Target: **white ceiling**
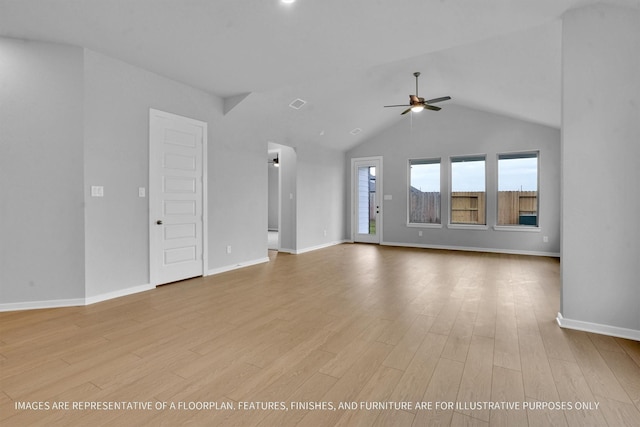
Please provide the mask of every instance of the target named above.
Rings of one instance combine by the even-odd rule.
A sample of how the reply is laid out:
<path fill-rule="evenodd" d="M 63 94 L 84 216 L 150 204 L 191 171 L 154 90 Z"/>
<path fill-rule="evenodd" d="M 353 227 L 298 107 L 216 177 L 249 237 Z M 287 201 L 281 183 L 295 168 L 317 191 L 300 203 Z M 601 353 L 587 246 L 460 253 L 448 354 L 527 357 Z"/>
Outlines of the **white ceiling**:
<path fill-rule="evenodd" d="M 288 6 L 277 0 L 0 0 L 0 35 L 84 46 L 225 98 L 251 93 L 227 114 L 229 119 L 247 123 L 266 140 L 293 146 L 310 143 L 346 150 L 378 131 L 408 117 L 398 115 L 403 109 L 383 109 L 384 104 L 403 104 L 415 90 L 414 71 L 421 71 L 419 95 L 429 98 L 450 95 L 453 103 L 490 111 L 556 127 L 560 126 L 561 16 L 566 10 L 594 1 L 582 0 L 302 0 Z M 290 109 L 287 104 L 299 97 L 309 102 L 299 110 Z M 623 6 L 640 8 L 640 0 L 609 0 Z M 364 130 L 356 136 L 349 133 L 354 127 Z M 439 113 L 424 111 L 422 115 Z"/>

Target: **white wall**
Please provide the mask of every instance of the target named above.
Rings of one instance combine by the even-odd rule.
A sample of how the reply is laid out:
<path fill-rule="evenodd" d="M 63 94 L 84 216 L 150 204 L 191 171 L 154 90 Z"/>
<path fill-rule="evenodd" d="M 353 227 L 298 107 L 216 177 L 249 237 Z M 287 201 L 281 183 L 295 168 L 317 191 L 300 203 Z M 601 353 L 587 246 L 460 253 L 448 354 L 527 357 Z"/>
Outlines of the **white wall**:
<path fill-rule="evenodd" d="M 404 116 L 393 126 L 348 152 L 347 159 L 371 156 L 383 156 L 384 194 L 393 198 L 383 202 L 383 238 L 385 243 L 421 246 L 461 248 L 556 255 L 560 252 L 560 130 L 450 104 L 438 112 L 425 111 L 412 117 Z M 485 154 L 487 171 L 487 230 L 464 230 L 447 228 L 449 204 L 448 193 L 442 194 L 442 228 L 421 228 L 407 227 L 408 170 L 408 159 L 441 157 L 441 167 L 445 168 L 443 188 L 449 189 L 449 156 Z M 530 150 L 540 150 L 540 180 L 539 220 L 540 232 L 495 231 L 492 227 L 496 223 L 497 154 Z M 349 235 L 351 226 L 349 201 L 347 212 Z M 543 236 L 548 236 L 549 243 L 543 242 Z M 348 173 L 346 183 L 351 181 Z M 423 231 L 423 236 L 419 236 L 419 230 Z"/>
<path fill-rule="evenodd" d="M 86 197 L 86 285 L 88 298 L 149 283 L 149 233 L 148 198 L 139 198 L 138 187 L 148 188 L 149 170 L 149 107 L 208 122 L 211 130 L 209 137 L 213 136 L 221 118 L 221 100 L 203 92 L 90 50 L 86 50 L 84 64 L 84 97 L 85 115 L 84 138 L 85 142 L 84 161 L 85 194 L 89 195 L 90 185 L 104 185 L 104 198 Z"/>
<path fill-rule="evenodd" d="M 344 152 L 313 147 L 301 147 L 297 150 L 298 156 L 298 205 L 297 209 L 298 215 L 298 252 L 304 251 L 344 241 L 346 237 L 345 216 L 344 218 L 345 207 L 344 203 L 346 190 L 345 183 L 345 161 Z"/>
<path fill-rule="evenodd" d="M 281 181 L 280 186 L 281 195 L 280 200 L 280 227 L 279 231 L 280 245 L 280 249 L 285 252 L 295 253 L 298 247 L 297 222 L 298 215 L 297 210 L 297 204 L 298 196 L 297 189 L 298 157 L 296 151 L 292 147 L 276 144 L 280 152 L 280 177 Z"/>
<path fill-rule="evenodd" d="M 252 133 L 246 122 L 238 123 L 222 114 L 222 99 L 147 71 L 87 50 L 86 61 L 87 96 L 87 124 L 86 185 L 100 185 L 97 181 L 105 182 L 105 198 L 88 200 L 87 238 L 87 286 L 93 294 L 101 294 L 148 283 L 148 200 L 137 197 L 138 186 L 148 187 L 148 109 L 153 108 L 208 122 L 208 272 L 215 272 L 246 264 L 267 260 L 267 174 L 264 146 Z M 116 193 L 108 206 L 99 206 L 106 203 L 111 187 Z M 123 242 L 129 245 L 125 250 L 120 246 Z M 231 253 L 227 253 L 227 246 L 231 246 Z"/>
<path fill-rule="evenodd" d="M 265 161 L 266 137 L 241 114 L 223 114 L 222 99 L 96 52 L 75 47 L 0 38 L 2 58 L 0 94 L 2 103 L 1 210 L 2 244 L 0 309 L 41 306 L 80 304 L 124 294 L 149 286 L 148 199 L 138 197 L 138 187 L 148 188 L 148 121 L 149 107 L 208 122 L 208 274 L 267 260 L 267 165 Z M 344 240 L 343 154 L 329 150 L 303 148 L 301 157 L 292 147 L 281 146 L 283 249 L 298 252 Z M 105 197 L 90 197 L 90 186 L 103 186 Z M 306 170 L 298 168 L 299 159 Z"/>
<path fill-rule="evenodd" d="M 267 223 L 268 189 L 267 164 L 265 160 L 266 144 L 253 133 L 245 118 L 237 121 L 225 116 L 217 124 L 210 124 L 209 143 L 209 270 L 229 269 L 235 266 L 267 260 Z M 226 251 L 227 246 L 232 246 L 232 251 L 229 255 Z"/>
<path fill-rule="evenodd" d="M 208 122 L 209 217 L 209 273 L 267 259 L 267 174 L 264 144 L 244 122 L 235 122 L 222 114 L 222 99 L 98 53 L 76 47 L 0 38 L 1 164 L 1 229 L 0 309 L 78 304 L 128 292 L 148 285 L 148 198 L 138 198 L 138 187 L 148 188 L 148 108 L 154 108 Z M 104 186 L 104 198 L 90 198 L 91 185 Z M 232 246 L 232 254 L 225 252 L 228 245 Z"/>
<path fill-rule="evenodd" d="M 71 303 L 85 296 L 84 280 L 85 262 L 84 250 L 83 173 L 83 96 L 82 49 L 67 46 L 0 38 L 0 303 L 18 303 L 26 301 L 70 300 Z"/>
<path fill-rule="evenodd" d="M 569 11 L 563 19 L 563 102 L 562 142 L 563 146 L 562 267 L 562 300 L 561 313 L 567 326 L 590 329 L 607 333 L 630 335 L 629 330 L 635 331 L 635 339 L 640 339 L 640 193 L 638 187 L 640 180 L 640 14 L 637 10 L 598 5 Z"/>

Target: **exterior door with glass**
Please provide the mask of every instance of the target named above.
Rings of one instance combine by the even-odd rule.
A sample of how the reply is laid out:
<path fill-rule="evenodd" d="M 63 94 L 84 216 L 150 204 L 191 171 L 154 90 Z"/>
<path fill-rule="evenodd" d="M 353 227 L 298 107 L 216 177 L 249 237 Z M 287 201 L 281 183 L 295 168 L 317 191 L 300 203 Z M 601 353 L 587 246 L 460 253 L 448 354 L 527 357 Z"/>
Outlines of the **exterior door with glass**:
<path fill-rule="evenodd" d="M 381 243 L 382 227 L 382 202 L 381 198 L 382 190 L 382 157 L 373 157 L 368 158 L 352 159 L 352 180 L 353 192 L 352 201 L 353 211 L 352 232 L 354 242 L 373 243 Z"/>

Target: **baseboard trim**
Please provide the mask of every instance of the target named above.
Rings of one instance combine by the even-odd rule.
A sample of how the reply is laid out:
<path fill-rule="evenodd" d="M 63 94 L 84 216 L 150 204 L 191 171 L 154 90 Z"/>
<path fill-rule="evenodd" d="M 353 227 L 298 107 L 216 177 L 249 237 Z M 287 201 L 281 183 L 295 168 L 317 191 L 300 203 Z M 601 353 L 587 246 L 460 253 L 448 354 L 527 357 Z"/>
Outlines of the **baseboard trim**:
<path fill-rule="evenodd" d="M 588 322 L 564 318 L 562 314 L 559 312 L 556 319 L 559 326 L 563 328 L 570 329 L 622 338 L 638 341 L 640 341 L 640 330 L 636 330 Z"/>
<path fill-rule="evenodd" d="M 342 244 L 346 242 L 345 240 L 341 240 L 339 241 L 335 241 L 323 244 L 305 248 L 296 251 L 292 253 L 298 254 L 302 254 L 304 253 L 313 251 L 330 247 Z"/>
<path fill-rule="evenodd" d="M 297 253 L 296 250 L 287 248 L 281 248 L 276 251 L 286 253 L 292 254 L 296 254 Z"/>
<path fill-rule="evenodd" d="M 542 256 L 560 258 L 560 253 L 535 251 L 517 250 L 493 248 L 468 247 L 440 245 L 418 244 L 411 243 L 389 242 L 382 242 L 381 245 L 403 247 L 407 247 L 428 249 L 449 250 L 463 251 L 506 254 L 519 255 Z"/>
<path fill-rule="evenodd" d="M 240 263 L 221 267 L 209 270 L 206 275 L 214 275 L 242 268 L 263 263 L 269 262 L 269 257 L 261 258 Z"/>
<path fill-rule="evenodd" d="M 0 304 L 0 312 L 15 311 L 19 311 L 41 309 L 55 308 L 79 306 L 85 306 L 85 298 L 76 298 L 74 299 L 63 299 L 55 300 L 33 301 L 10 303 L 4 303 Z"/>
<path fill-rule="evenodd" d="M 156 287 L 148 284 L 146 285 L 141 285 L 116 291 L 106 293 L 84 298 L 66 299 L 39 301 L 32 301 L 12 303 L 6 303 L 0 304 L 0 312 L 32 310 L 38 309 L 59 308 L 90 305 L 104 301 L 134 294 L 154 289 Z"/>
<path fill-rule="evenodd" d="M 41 301 L 34 301 L 10 303 L 4 303 L 0 304 L 0 312 L 30 310 L 39 309 L 68 307 L 89 305 L 154 289 L 156 287 L 150 284 L 146 284 L 93 296 L 84 298 L 68 299 Z M 253 265 L 268 262 L 270 258 L 267 257 L 259 259 L 215 269 L 207 271 L 207 275 L 212 275 Z"/>
<path fill-rule="evenodd" d="M 97 303 L 104 301 L 113 299 L 138 293 L 143 292 L 154 289 L 156 287 L 150 284 L 146 284 L 132 287 L 120 290 L 97 295 L 85 298 L 85 305 L 89 305 Z"/>

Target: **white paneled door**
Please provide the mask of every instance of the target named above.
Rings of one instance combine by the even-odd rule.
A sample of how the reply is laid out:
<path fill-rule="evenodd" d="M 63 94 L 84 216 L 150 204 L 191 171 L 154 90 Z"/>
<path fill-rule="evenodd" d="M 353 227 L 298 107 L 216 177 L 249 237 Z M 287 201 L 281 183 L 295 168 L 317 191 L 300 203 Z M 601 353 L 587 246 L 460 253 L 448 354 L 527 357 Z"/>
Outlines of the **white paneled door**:
<path fill-rule="evenodd" d="M 353 191 L 352 195 L 353 217 L 352 226 L 353 240 L 356 242 L 371 243 L 381 243 L 382 219 L 382 202 L 381 198 L 382 186 L 382 158 L 378 157 L 370 158 L 352 159 L 352 183 Z"/>
<path fill-rule="evenodd" d="M 150 219 L 150 280 L 152 285 L 164 284 L 203 275 L 205 271 L 204 221 L 205 169 L 203 162 L 206 150 L 207 123 L 156 110 L 150 109 L 150 172 L 149 195 Z"/>

